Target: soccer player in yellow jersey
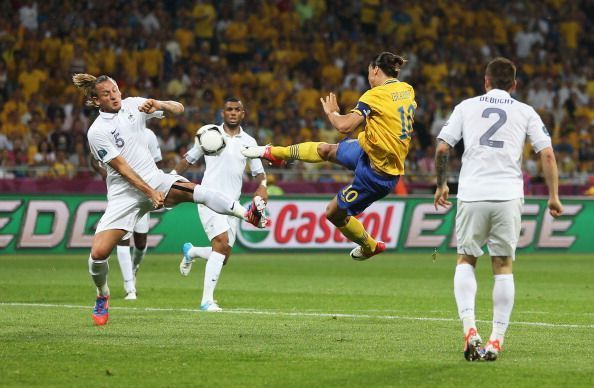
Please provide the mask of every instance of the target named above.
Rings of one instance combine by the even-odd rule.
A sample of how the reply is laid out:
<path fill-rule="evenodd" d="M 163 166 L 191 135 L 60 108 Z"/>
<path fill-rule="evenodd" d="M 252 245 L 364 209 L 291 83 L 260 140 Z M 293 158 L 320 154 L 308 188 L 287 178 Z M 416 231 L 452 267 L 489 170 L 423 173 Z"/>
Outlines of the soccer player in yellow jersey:
<path fill-rule="evenodd" d="M 347 138 L 336 145 L 322 142 L 306 142 L 285 147 L 271 146 L 246 147 L 242 152 L 244 156 L 252 158 L 263 158 L 275 163 L 291 159 L 314 163 L 328 161 L 336 163 L 354 171 L 355 176 L 352 182 L 341 190 L 327 207 L 327 217 L 342 233 L 346 237 L 359 245 L 349 253 L 354 260 L 365 260 L 385 250 L 385 243 L 376 240 L 367 233 L 360 221 L 353 217 L 361 213 L 374 202 L 392 192 L 400 177 L 404 172 L 404 163 L 409 147 L 414 114 L 416 107 L 414 90 L 412 86 L 397 79 L 401 67 L 405 62 L 404 58 L 389 52 L 384 52 L 374 57 L 368 67 L 368 80 L 371 88 L 361 96 L 355 108 L 345 115 L 340 114 L 335 94 L 331 93 L 326 97 L 320 99 L 324 110 L 330 122 L 340 133 L 350 134 L 365 120 L 365 129 L 359 134 L 357 139 Z"/>

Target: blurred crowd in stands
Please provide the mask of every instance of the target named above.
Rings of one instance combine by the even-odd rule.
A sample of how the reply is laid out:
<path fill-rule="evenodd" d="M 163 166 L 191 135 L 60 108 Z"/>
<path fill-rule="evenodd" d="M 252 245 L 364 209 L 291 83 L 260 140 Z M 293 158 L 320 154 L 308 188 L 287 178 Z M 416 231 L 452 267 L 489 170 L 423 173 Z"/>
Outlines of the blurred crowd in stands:
<path fill-rule="evenodd" d="M 380 51 L 393 51 L 409 59 L 398 78 L 415 86 L 418 107 L 415 117 L 413 141 L 406 166 L 408 183 L 434 183 L 434 139 L 455 105 L 463 99 L 483 92 L 484 65 L 495 56 L 507 56 L 517 64 L 519 84 L 515 97 L 536 107 L 551 132 L 563 181 L 583 183 L 592 177 L 594 164 L 594 78 L 594 55 L 593 2 L 588 0 L 494 1 L 296 0 L 161 1 L 121 0 L 61 0 L 29 1 L 9 0 L 0 2 L 0 178 L 91 176 L 86 132 L 97 111 L 83 106 L 83 98 L 70 82 L 73 73 L 107 74 L 116 79 L 124 95 L 178 100 L 186 106 L 186 113 L 177 119 L 152 120 L 148 126 L 157 133 L 167 170 L 192 146 L 195 130 L 205 123 L 220 122 L 224 97 L 235 96 L 244 102 L 247 112 L 243 127 L 261 142 L 281 145 L 310 140 L 333 142 L 341 140 L 325 119 L 318 99 L 331 91 L 337 92 L 343 113 L 351 109 L 368 86 L 366 77 L 369 60 Z M 295 164 L 276 173 L 281 180 L 303 179 L 333 181 L 349 180 L 344 171 L 328 164 L 316 165 Z M 538 158 L 528 149 L 524 159 L 527 181 L 538 182 L 542 179 Z M 459 169 L 461 147 L 457 147 L 451 170 Z"/>

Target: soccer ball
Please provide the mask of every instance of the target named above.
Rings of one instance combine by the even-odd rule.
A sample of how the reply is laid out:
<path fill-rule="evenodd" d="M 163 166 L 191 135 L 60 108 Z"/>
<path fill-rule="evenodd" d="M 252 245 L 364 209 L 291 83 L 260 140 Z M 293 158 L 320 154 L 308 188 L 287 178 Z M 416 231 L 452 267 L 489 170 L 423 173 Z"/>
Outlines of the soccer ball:
<path fill-rule="evenodd" d="M 203 151 L 205 155 L 211 156 L 215 156 L 220 154 L 226 146 L 226 142 L 225 137 L 220 128 L 214 125 L 210 124 L 211 125 L 206 125 L 198 129 L 196 136 L 196 143 L 200 146 Z"/>

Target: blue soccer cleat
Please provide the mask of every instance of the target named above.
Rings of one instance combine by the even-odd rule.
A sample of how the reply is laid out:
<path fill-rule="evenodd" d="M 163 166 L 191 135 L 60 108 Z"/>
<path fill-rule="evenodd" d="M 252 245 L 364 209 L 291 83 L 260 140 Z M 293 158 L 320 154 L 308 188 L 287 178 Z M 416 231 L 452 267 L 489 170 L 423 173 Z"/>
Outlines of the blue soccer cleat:
<path fill-rule="evenodd" d="M 188 242 L 184 244 L 182 248 L 183 256 L 179 266 L 180 272 L 182 276 L 188 276 L 191 270 L 192 265 L 194 261 L 194 259 L 189 256 L 189 252 L 192 247 L 193 249 L 193 245 Z"/>

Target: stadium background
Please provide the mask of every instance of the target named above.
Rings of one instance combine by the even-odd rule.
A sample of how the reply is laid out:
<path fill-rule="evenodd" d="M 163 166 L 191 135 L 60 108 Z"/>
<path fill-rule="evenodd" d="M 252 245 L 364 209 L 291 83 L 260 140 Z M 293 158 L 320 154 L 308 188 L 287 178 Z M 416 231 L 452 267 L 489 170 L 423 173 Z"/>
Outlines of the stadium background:
<path fill-rule="evenodd" d="M 542 116 L 552 135 L 559 166 L 562 195 L 594 195 L 594 129 L 593 30 L 591 1 L 504 1 L 428 2 L 288 0 L 272 1 L 44 1 L 2 1 L 0 19 L 0 189 L 11 223 L 5 221 L 3 247 L 12 251 L 23 245 L 9 235 L 24 235 L 25 214 L 36 197 L 25 197 L 12 214 L 9 195 L 80 194 L 84 197 L 64 197 L 66 201 L 85 201 L 85 195 L 105 194 L 104 182 L 90 168 L 86 131 L 97 111 L 84 106 L 82 96 L 71 84 L 72 73 L 108 74 L 116 79 L 125 95 L 180 100 L 187 108 L 181 117 L 150 121 L 149 126 L 157 135 L 164 158 L 164 169 L 172 168 L 192 144 L 195 129 L 206 123 L 221 121 L 220 107 L 227 96 L 242 98 L 248 111 L 243 127 L 262 143 L 287 144 L 310 140 L 333 142 L 341 140 L 323 116 L 318 98 L 331 90 L 337 92 L 343 113 L 349 110 L 367 87 L 366 66 L 375 53 L 385 50 L 397 52 L 409 60 L 399 77 L 415 86 L 418 106 L 415 116 L 414 135 L 406 166 L 406 175 L 394 193 L 406 204 L 434 191 L 434 138 L 456 102 L 483 91 L 482 75 L 486 61 L 501 54 L 514 60 L 518 66 L 519 87 L 516 97 L 533 105 Z M 295 163 L 286 168 L 268 170 L 276 194 L 333 194 L 352 177 L 349 172 L 329 164 Z M 538 158 L 527 147 L 524 160 L 525 189 L 530 196 L 547 194 Z M 39 212 L 40 220 L 32 225 L 35 233 L 48 235 L 55 231 L 58 216 L 48 209 Z M 456 148 L 449 171 L 459 171 L 462 144 Z M 204 166 L 200 164 L 187 172 L 188 178 L 200 182 Z M 571 221 L 559 230 L 578 236 L 585 234 Z M 253 189 L 246 175 L 245 194 Z M 456 175 L 449 182 L 455 193 Z M 589 213 L 577 211 L 576 218 Z"/>

